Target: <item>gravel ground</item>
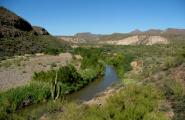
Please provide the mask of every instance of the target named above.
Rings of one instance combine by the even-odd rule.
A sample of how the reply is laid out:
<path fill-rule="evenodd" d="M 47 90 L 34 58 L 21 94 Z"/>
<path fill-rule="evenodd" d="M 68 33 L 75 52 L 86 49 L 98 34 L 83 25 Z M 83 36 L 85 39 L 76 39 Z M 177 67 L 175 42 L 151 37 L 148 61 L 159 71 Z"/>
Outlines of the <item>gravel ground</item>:
<path fill-rule="evenodd" d="M 72 55 L 69 53 L 63 53 L 58 56 L 45 55 L 41 55 L 32 57 L 24 57 L 26 56 L 22 57 L 27 59 L 21 59 L 18 64 L 15 60 L 9 60 L 13 63 L 10 64 L 12 65 L 6 66 L 1 65 L 0 70 L 0 91 L 2 91 L 19 86 L 27 84 L 31 79 L 34 72 L 45 71 L 50 70 L 48 69 L 54 68 L 54 69 L 60 66 L 63 66 L 71 62 L 72 60 Z"/>

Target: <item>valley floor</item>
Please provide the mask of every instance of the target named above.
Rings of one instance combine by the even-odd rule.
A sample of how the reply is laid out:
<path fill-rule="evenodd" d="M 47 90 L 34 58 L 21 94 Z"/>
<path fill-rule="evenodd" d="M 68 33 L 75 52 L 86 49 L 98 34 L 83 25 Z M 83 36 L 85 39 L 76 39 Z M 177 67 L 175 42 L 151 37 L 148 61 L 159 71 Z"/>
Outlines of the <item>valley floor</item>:
<path fill-rule="evenodd" d="M 7 117 L 8 114 L 11 119 L 36 119 L 47 120 L 51 119 L 62 120 L 122 120 L 182 120 L 185 118 L 185 53 L 185 44 L 171 44 L 167 45 L 137 46 L 103 46 L 100 48 L 76 48 L 72 55 L 80 54 L 77 58 L 70 57 L 54 56 L 50 58 L 46 55 L 32 58 L 26 63 L 30 64 L 30 61 L 38 66 L 48 65 L 46 68 L 50 66 L 56 67 L 59 63 L 63 63 L 62 65 L 67 63 L 67 61 L 75 65 L 77 61 L 81 63 L 77 73 L 73 67 L 65 68 L 64 70 L 70 70 L 64 75 L 68 74 L 75 79 L 69 82 L 62 79 L 62 91 L 66 86 L 66 90 L 71 90 L 74 92 L 89 83 L 101 73 L 103 69 L 103 64 L 110 64 L 114 66 L 121 81 L 122 82 L 97 95 L 96 97 L 89 101 L 80 101 L 74 100 L 70 101 L 61 96 L 61 99 L 53 100 L 50 94 L 50 89 L 53 90 L 48 85 L 52 81 L 48 81 L 47 76 L 49 75 L 53 75 L 52 71 L 48 72 L 36 73 L 34 82 L 39 82 L 36 80 L 40 80 L 39 84 L 32 84 L 35 86 L 27 86 L 23 88 L 24 92 L 22 92 L 22 88 L 8 91 L 7 95 L 2 93 L 2 99 L 0 96 L 0 104 L 11 113 L 0 109 L 2 112 L 0 116 Z M 30 100 L 29 96 L 36 97 L 34 104 L 24 108 L 20 108 L 20 104 L 25 101 L 25 97 L 28 92 L 28 100 Z M 8 107 L 13 102 L 17 108 L 13 107 L 9 111 Z M 29 91 L 36 87 L 35 92 L 40 91 L 36 95 Z M 8 97 L 13 100 L 7 102 Z M 44 70 L 41 66 L 37 69 Z M 62 61 L 65 57 L 66 61 L 62 62 Z M 52 63 L 56 63 L 57 65 L 51 65 Z M 63 73 L 63 68 L 59 72 Z M 68 84 L 74 81 L 76 81 L 72 84 Z M 42 64 L 38 63 L 43 60 Z M 79 56 L 80 60 L 76 60 Z M 97 67 L 95 63 L 99 63 Z M 66 80 L 69 76 L 65 76 Z M 16 98 L 21 96 L 21 99 Z M 17 91 L 19 94 L 13 92 Z M 71 56 L 68 53 L 67 56 Z M 24 59 L 22 63 L 24 63 Z"/>
<path fill-rule="evenodd" d="M 51 55 L 45 55 L 41 53 L 35 55 L 31 55 L 19 56 L 14 58 L 1 61 L 0 66 L 0 91 L 5 90 L 12 88 L 13 88 L 27 84 L 32 78 L 34 72 L 46 71 L 52 69 L 56 69 L 62 66 L 64 66 L 72 61 L 72 55 L 69 53 L 63 53 L 57 56 Z"/>

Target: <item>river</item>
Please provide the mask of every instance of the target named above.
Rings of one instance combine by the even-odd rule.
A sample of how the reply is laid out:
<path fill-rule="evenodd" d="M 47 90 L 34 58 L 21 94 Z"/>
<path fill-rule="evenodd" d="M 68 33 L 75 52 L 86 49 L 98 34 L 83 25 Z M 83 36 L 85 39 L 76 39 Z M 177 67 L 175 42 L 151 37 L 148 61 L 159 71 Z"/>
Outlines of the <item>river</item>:
<path fill-rule="evenodd" d="M 98 79 L 93 81 L 93 82 L 88 85 L 79 91 L 74 93 L 70 95 L 70 99 L 74 100 L 78 100 L 87 101 L 91 99 L 97 95 L 97 94 L 102 92 L 107 88 L 116 83 L 120 81 L 119 80 L 115 70 L 113 66 L 107 65 L 106 65 L 104 73 L 104 77 Z"/>
<path fill-rule="evenodd" d="M 91 99 L 97 95 L 98 94 L 106 90 L 106 89 L 114 84 L 119 82 L 118 76 L 117 75 L 113 66 L 107 65 L 106 65 L 104 73 L 104 76 L 100 78 L 95 80 L 85 87 L 79 91 L 71 94 L 71 95 L 68 96 L 69 100 L 74 100 L 87 101 Z M 28 111 L 36 110 L 40 110 L 39 108 L 43 109 L 47 109 L 49 106 L 49 104 L 45 103 L 39 103 L 41 104 L 37 104 L 29 106 L 17 112 L 18 114 L 23 112 L 24 114 L 24 112 L 29 113 Z M 43 111 L 42 111 L 43 113 L 45 112 Z M 40 115 L 42 114 L 37 114 Z"/>

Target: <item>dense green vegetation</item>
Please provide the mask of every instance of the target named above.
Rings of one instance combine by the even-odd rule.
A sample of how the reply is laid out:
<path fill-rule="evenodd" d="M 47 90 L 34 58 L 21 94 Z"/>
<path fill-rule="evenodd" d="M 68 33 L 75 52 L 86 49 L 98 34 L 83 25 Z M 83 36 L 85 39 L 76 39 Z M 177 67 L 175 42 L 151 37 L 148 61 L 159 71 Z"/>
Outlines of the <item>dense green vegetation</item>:
<path fill-rule="evenodd" d="M 76 120 L 84 119 L 86 120 L 90 119 L 91 120 L 95 119 L 99 120 L 108 119 L 113 119 L 117 120 L 126 119 L 136 120 L 140 119 L 153 120 L 165 120 L 170 119 L 179 120 L 183 120 L 185 116 L 185 103 L 184 98 L 185 92 L 184 80 L 179 81 L 171 78 L 171 76 L 173 73 L 173 69 L 180 67 L 184 68 L 185 60 L 184 52 L 185 50 L 185 45 L 182 40 L 180 45 L 178 40 L 172 44 L 166 45 L 140 46 L 117 46 L 112 48 L 109 52 L 115 53 L 119 53 L 117 57 L 113 58 L 114 64 L 112 64 L 116 67 L 117 60 L 123 59 L 123 57 L 119 55 L 121 53 L 126 55 L 133 56 L 135 60 L 143 61 L 142 71 L 138 73 L 128 72 L 122 77 L 123 81 L 126 85 L 120 92 L 113 95 L 107 102 L 104 107 L 98 106 L 93 106 L 89 107 L 85 106 L 81 106 L 81 110 L 80 113 L 78 108 L 77 110 L 77 106 L 72 103 L 67 103 L 69 104 L 65 107 L 71 112 L 67 112 L 61 115 L 60 119 L 64 119 L 69 120 L 71 119 Z M 171 109 L 173 109 L 174 114 L 173 118 L 171 118 L 165 114 Z M 168 105 L 168 101 L 172 105 L 170 109 Z M 106 49 L 110 47 L 111 46 L 106 46 Z M 118 67 L 120 63 L 118 61 Z"/>
<path fill-rule="evenodd" d="M 74 50 L 74 54 L 80 54 L 83 58 L 82 62 L 81 63 L 81 68 L 84 69 L 89 67 L 92 68 L 96 68 L 96 66 L 103 58 L 104 57 L 102 51 L 103 53 L 103 49 L 99 48 L 85 48 L 79 47 L 81 48 L 77 48 Z M 95 63 L 97 64 L 94 64 Z"/>
<path fill-rule="evenodd" d="M 159 45 L 145 46 L 141 45 L 137 46 L 104 46 L 100 48 L 85 48 L 79 47 L 70 51 L 74 54 L 78 54 L 82 56 L 81 67 L 78 71 L 71 65 L 57 69 L 44 72 L 39 72 L 34 74 L 32 83 L 28 86 L 12 89 L 16 92 L 10 92 L 11 90 L 1 94 L 0 100 L 1 107 L 2 105 L 1 114 L 2 118 L 8 116 L 19 119 L 38 119 L 44 115 L 45 113 L 47 118 L 51 119 L 78 120 L 92 120 L 96 119 L 98 120 L 109 119 L 118 120 L 122 119 L 141 120 L 162 120 L 173 119 L 166 115 L 172 108 L 174 113 L 173 120 L 183 120 L 185 113 L 185 100 L 184 102 L 185 95 L 184 82 L 173 79 L 172 74 L 175 68 L 184 67 L 185 61 L 185 45 L 182 40 L 180 45 L 177 40 L 176 43 L 165 45 Z M 39 103 L 43 101 L 47 101 L 52 99 L 52 90 L 58 91 L 58 85 L 60 89 L 60 99 L 65 94 L 76 91 L 85 86 L 99 76 L 103 74 L 105 64 L 110 64 L 114 66 L 120 78 L 123 82 L 124 86 L 119 92 L 115 94 L 107 100 L 105 105 L 101 106 L 91 105 L 93 106 L 83 105 L 78 103 L 65 101 L 61 102 L 61 99 L 55 100 L 55 102 L 49 101 L 46 106 L 41 106 L 30 110 L 25 109 L 24 111 L 16 112 L 22 107 L 26 107 L 26 105 L 22 105 L 27 97 L 32 98 L 28 105 L 30 104 Z M 142 70 L 138 72 L 131 71 L 130 61 L 142 61 L 144 65 L 140 66 Z M 57 72 L 57 86 L 54 85 Z M 43 87 L 36 87 L 41 83 Z M 170 101 L 171 107 L 167 106 Z M 13 114 L 8 114 L 13 112 Z M 20 97 L 13 97 L 18 96 Z"/>
<path fill-rule="evenodd" d="M 71 65 L 69 65 L 58 69 L 59 70 L 53 70 L 45 72 L 42 71 L 37 73 L 34 73 L 33 80 L 36 81 L 40 81 L 44 83 L 46 82 L 51 83 L 52 83 L 55 78 L 56 73 L 58 73 L 58 75 L 57 80 L 61 87 L 62 93 L 70 93 L 78 90 L 83 87 L 96 78 L 97 78 L 100 72 L 101 71 L 96 71 L 92 69 L 88 69 L 80 70 L 78 73 L 75 67 Z"/>
<path fill-rule="evenodd" d="M 100 69 L 100 71 L 103 70 L 102 67 L 102 66 L 106 64 L 113 65 L 116 69 L 117 72 L 120 77 L 123 77 L 124 73 L 130 70 L 131 70 L 130 63 L 133 59 L 133 56 L 128 55 L 120 51 L 116 51 L 109 49 L 113 46 L 106 46 L 102 48 L 79 48 L 75 49 L 75 54 L 80 54 L 83 58 L 82 63 L 81 61 L 82 67 L 81 65 L 82 69 L 83 69 L 87 67 L 95 68 L 94 65 L 95 67 L 98 64 L 99 67 L 98 68 L 96 67 L 96 69 Z M 103 71 L 101 72 L 103 73 Z M 97 64 L 94 64 L 95 63 Z"/>
<path fill-rule="evenodd" d="M 174 114 L 173 119 L 178 120 L 183 120 L 185 114 L 184 103 L 185 105 L 184 98 L 184 82 L 179 82 L 171 78 L 172 73 L 173 69 L 180 67 L 184 68 L 185 60 L 185 45 L 184 40 L 173 37 L 175 40 L 172 44 L 166 45 L 161 45 L 143 46 L 143 45 L 135 47 L 136 46 L 105 46 L 104 48 L 105 52 L 116 53 L 117 57 L 114 57 L 113 60 L 109 59 L 110 61 L 114 61 L 113 64 L 115 67 L 120 66 L 120 61 L 118 65 L 116 65 L 116 61 L 121 59 L 125 56 L 119 56 L 121 52 L 121 54 L 127 55 L 127 60 L 132 59 L 140 61 L 143 61 L 142 71 L 138 73 L 134 73 L 130 72 L 126 73 L 126 75 L 122 76 L 124 84 L 126 81 L 128 86 L 129 83 L 134 84 L 141 84 L 138 86 L 141 86 L 140 91 L 144 89 L 147 84 L 153 84 L 153 93 L 154 91 L 158 94 L 161 93 L 162 96 L 158 96 L 157 101 L 161 99 L 164 103 L 153 105 L 160 107 L 155 111 L 151 111 L 148 113 L 144 110 L 148 110 L 143 107 L 149 101 L 153 101 L 151 98 L 150 100 L 142 99 L 146 102 L 133 103 L 132 105 L 139 105 L 132 110 L 129 106 L 121 115 L 118 108 L 125 103 L 120 103 L 118 99 L 114 101 L 108 101 L 107 106 L 118 103 L 116 107 L 111 108 L 110 110 L 112 114 L 108 114 L 109 109 L 107 108 L 105 109 L 100 107 L 87 109 L 85 107 L 85 111 L 79 113 L 70 115 L 67 113 L 61 118 L 72 119 L 82 119 L 78 117 L 80 113 L 84 117 L 87 113 L 86 119 L 111 119 L 110 117 L 115 116 L 119 116 L 120 118 L 133 119 L 131 120 L 138 119 L 152 119 L 156 120 L 171 119 L 164 114 L 170 109 L 174 109 Z M 123 96 L 119 94 L 117 97 L 119 96 L 122 102 L 125 99 L 129 101 L 133 99 Z M 166 100 L 171 102 L 173 108 L 163 107 L 167 105 Z M 144 96 L 150 92 L 149 96 L 151 95 L 150 90 L 146 90 L 146 94 L 141 96 Z M 127 95 L 132 95 L 132 90 L 128 91 Z M 136 113 L 138 108 L 141 113 Z M 136 85 L 133 90 L 137 89 Z M 151 104 L 146 106 L 152 106 L 152 102 Z M 115 95 L 112 97 L 116 99 Z M 114 56 L 111 53 L 110 56 Z M 140 116 L 142 118 L 136 118 Z M 135 92 L 138 94 L 140 92 Z M 117 119 L 116 117 L 112 119 Z M 89 113 L 85 112 L 90 111 Z M 140 108 L 139 106 L 143 106 Z M 128 113 L 126 112 L 128 109 Z M 145 115 L 142 113 L 146 113 Z M 164 76 L 163 74 L 164 71 Z M 135 100 L 138 98 L 134 99 Z"/>

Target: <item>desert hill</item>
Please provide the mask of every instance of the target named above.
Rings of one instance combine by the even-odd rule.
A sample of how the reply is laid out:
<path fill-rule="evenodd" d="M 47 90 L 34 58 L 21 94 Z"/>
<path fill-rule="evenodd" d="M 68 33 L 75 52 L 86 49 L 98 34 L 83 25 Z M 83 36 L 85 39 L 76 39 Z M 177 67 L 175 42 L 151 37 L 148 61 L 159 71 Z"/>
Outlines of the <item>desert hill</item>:
<path fill-rule="evenodd" d="M 58 39 L 57 39 L 51 35 L 49 33 L 47 30 L 41 27 L 35 26 L 33 26 L 27 21 L 26 20 L 7 9 L 3 7 L 0 7 L 0 59 L 3 59 L 4 57 L 11 56 L 19 55 L 30 54 L 36 53 L 43 52 L 50 48 L 64 47 L 66 45 L 59 43 Z"/>

